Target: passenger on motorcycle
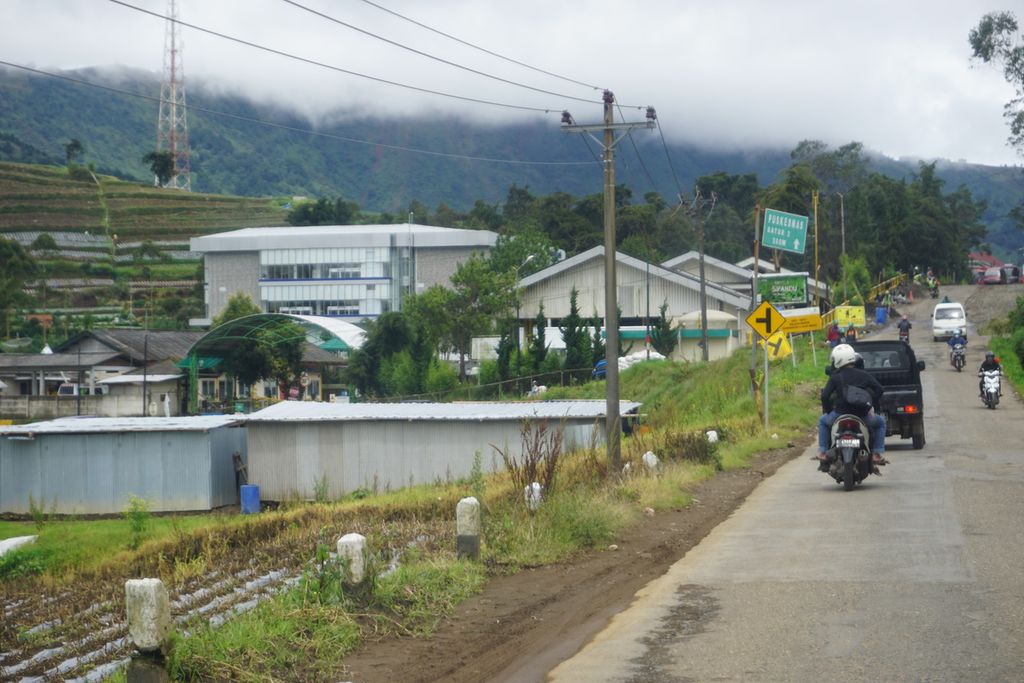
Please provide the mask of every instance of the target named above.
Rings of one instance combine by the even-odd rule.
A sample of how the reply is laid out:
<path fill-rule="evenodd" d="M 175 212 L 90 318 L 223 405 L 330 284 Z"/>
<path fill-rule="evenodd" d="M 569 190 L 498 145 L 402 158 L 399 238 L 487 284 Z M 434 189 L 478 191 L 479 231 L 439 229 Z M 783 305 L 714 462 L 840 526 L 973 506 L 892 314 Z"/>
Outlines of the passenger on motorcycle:
<path fill-rule="evenodd" d="M 981 378 L 979 381 L 979 394 L 983 399 L 985 395 L 983 386 L 984 380 L 982 374 L 985 371 L 998 371 L 1002 374 L 1001 366 L 993 351 L 988 351 L 985 356 L 985 359 L 979 368 L 978 374 Z M 1000 388 L 1000 394 L 1002 393 Z"/>
<path fill-rule="evenodd" d="M 824 468 L 829 444 L 831 426 L 840 414 L 854 414 L 864 420 L 869 430 L 869 445 L 875 465 L 888 463 L 884 458 L 886 426 L 885 418 L 878 413 L 879 404 L 884 388 L 874 376 L 856 366 L 858 357 L 853 347 L 847 344 L 839 344 L 831 353 L 831 364 L 834 369 L 821 393 L 822 415 L 819 420 L 818 429 L 819 460 L 823 463 L 820 467 Z M 874 407 L 865 412 L 853 409 L 844 401 L 842 389 L 845 386 L 857 386 L 865 389 L 872 395 Z"/>

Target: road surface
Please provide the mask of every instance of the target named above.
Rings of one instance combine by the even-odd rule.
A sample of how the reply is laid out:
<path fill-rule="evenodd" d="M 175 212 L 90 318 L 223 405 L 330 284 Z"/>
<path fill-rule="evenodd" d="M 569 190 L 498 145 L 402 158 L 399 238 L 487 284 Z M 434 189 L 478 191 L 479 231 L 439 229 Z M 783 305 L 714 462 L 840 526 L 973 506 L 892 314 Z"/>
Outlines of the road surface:
<path fill-rule="evenodd" d="M 976 369 L 985 351 L 985 340 L 976 333 L 975 321 L 995 308 L 1005 312 L 1009 289 L 982 291 L 974 287 L 948 288 L 946 294 L 967 304 L 971 340 L 966 371 L 958 374 L 947 362 L 945 344 L 931 341 L 928 319 L 934 300 L 919 301 L 908 308 L 915 351 L 928 364 L 923 376 L 927 445 L 919 452 L 894 436 L 887 440 L 889 467 L 848 494 L 809 461 L 815 446 L 762 483 L 732 517 L 718 527 L 663 576 L 641 589 L 630 608 L 618 614 L 583 648 L 548 674 L 549 682 L 595 681 L 670 683 L 690 681 L 1024 681 L 1024 407 L 1009 386 L 997 411 L 986 410 L 977 397 Z M 876 338 L 895 337 L 891 327 Z M 995 307 L 989 295 L 1003 297 Z"/>

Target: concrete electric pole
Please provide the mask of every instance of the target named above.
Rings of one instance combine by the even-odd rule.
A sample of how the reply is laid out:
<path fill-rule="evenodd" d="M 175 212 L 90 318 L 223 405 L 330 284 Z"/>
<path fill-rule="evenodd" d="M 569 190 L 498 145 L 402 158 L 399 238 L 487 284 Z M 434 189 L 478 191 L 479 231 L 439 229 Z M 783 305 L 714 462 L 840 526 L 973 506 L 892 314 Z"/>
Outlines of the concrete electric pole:
<path fill-rule="evenodd" d="M 654 107 L 647 107 L 646 122 L 614 123 L 614 94 L 606 89 L 603 94 L 604 110 L 604 124 L 579 125 L 574 122 L 568 111 L 563 112 L 562 118 L 563 130 L 568 132 L 585 133 L 601 145 L 603 150 L 604 187 L 605 295 L 606 362 L 606 439 L 608 460 L 612 471 L 617 473 L 621 468 L 621 421 L 619 411 L 618 359 L 619 351 L 619 334 L 616 280 L 617 245 L 616 238 L 614 147 L 623 136 L 633 129 L 644 128 L 653 129 L 657 123 Z M 595 137 L 594 132 L 602 132 L 602 138 Z"/>

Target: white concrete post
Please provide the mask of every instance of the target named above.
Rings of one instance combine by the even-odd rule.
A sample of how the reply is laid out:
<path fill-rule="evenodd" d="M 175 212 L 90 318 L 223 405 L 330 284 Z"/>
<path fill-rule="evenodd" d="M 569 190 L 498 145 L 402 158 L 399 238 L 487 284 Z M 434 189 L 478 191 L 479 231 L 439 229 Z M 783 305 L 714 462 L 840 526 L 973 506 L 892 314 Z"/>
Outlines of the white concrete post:
<path fill-rule="evenodd" d="M 363 535 L 356 533 L 350 533 L 341 537 L 337 543 L 337 553 L 339 558 L 347 561 L 346 584 L 353 585 L 362 583 L 365 577 L 367 548 L 366 539 Z"/>
<path fill-rule="evenodd" d="M 456 510 L 457 534 L 457 556 L 469 558 L 475 560 L 479 558 L 481 521 L 480 516 L 480 504 L 475 497 L 467 497 L 459 501 Z"/>
<path fill-rule="evenodd" d="M 126 608 L 129 636 L 133 644 L 140 652 L 166 654 L 171 625 L 170 609 L 167 589 L 159 578 L 131 579 L 125 583 L 126 599 Z"/>
<path fill-rule="evenodd" d="M 524 498 L 527 509 L 532 512 L 538 510 L 541 504 L 543 495 L 542 491 L 542 487 L 538 482 L 534 482 L 524 488 Z"/>

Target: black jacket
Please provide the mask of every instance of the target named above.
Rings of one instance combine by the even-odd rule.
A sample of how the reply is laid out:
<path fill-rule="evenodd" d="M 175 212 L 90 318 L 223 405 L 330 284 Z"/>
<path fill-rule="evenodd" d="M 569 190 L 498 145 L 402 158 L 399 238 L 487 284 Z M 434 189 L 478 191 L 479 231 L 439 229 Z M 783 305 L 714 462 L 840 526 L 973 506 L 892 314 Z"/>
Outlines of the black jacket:
<path fill-rule="evenodd" d="M 1001 370 L 1001 364 L 997 361 L 994 360 L 990 362 L 986 360 L 982 362 L 978 372 L 989 370 Z"/>
<path fill-rule="evenodd" d="M 880 400 L 885 389 L 874 376 L 865 371 L 852 366 L 846 366 L 837 371 L 833 371 L 821 394 L 822 413 L 828 413 L 834 408 L 839 413 L 858 413 L 858 411 L 851 410 L 843 398 L 841 389 L 843 385 L 862 387 L 871 393 L 876 414 L 880 411 Z"/>

